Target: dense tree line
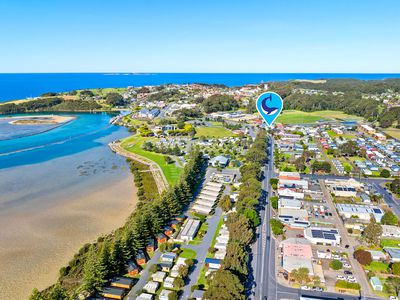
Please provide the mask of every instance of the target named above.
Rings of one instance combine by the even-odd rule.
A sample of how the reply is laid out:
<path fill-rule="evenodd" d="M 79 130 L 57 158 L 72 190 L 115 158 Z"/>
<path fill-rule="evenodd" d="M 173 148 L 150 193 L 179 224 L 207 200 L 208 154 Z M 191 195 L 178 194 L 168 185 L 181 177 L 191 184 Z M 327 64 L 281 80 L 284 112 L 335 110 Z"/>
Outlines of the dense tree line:
<path fill-rule="evenodd" d="M 261 182 L 262 176 L 261 168 L 265 163 L 267 159 L 267 145 L 266 132 L 262 131 L 257 136 L 254 142 L 250 148 L 246 153 L 244 163 L 240 169 L 242 183 L 240 189 L 238 198 L 236 204 L 236 212 L 230 213 L 226 222 L 230 236 L 227 248 L 227 252 L 222 264 L 222 268 L 215 272 L 212 276 L 208 278 L 209 283 L 209 287 L 205 294 L 204 298 L 209 299 L 245 299 L 245 288 L 244 284 L 248 278 L 249 270 L 248 270 L 250 246 L 254 239 L 254 234 L 255 228 L 259 223 L 259 218 L 257 210 L 262 194 Z"/>
<path fill-rule="evenodd" d="M 51 297 L 52 291 L 60 286 L 62 296 L 56 299 L 69 299 L 75 298 L 77 294 L 83 291 L 92 292 L 99 290 L 104 283 L 112 276 L 124 273 L 126 262 L 130 259 L 134 259 L 135 254 L 140 250 L 144 250 L 149 240 L 162 231 L 163 227 L 167 225 L 170 220 L 182 212 L 192 199 L 193 193 L 201 182 L 204 175 L 206 162 L 198 149 L 194 149 L 189 155 L 189 159 L 178 182 L 167 190 L 159 197 L 143 203 L 140 208 L 134 211 L 123 226 L 111 234 L 104 237 L 100 237 L 95 244 L 86 244 L 75 256 L 68 266 L 61 269 L 58 283 L 42 292 L 34 290 L 30 299 L 55 299 Z"/>
<path fill-rule="evenodd" d="M 349 114 L 360 116 L 369 119 L 377 119 L 379 112 L 379 102 L 372 99 L 362 99 L 360 93 L 347 93 L 343 95 L 316 95 L 294 94 L 287 96 L 284 101 L 285 109 L 294 109 L 309 112 L 323 110 L 339 110 Z"/>
<path fill-rule="evenodd" d="M 220 111 L 228 111 L 233 110 L 239 108 L 239 104 L 238 103 L 233 97 L 233 96 L 221 94 L 215 94 L 203 100 L 201 104 L 205 112 L 208 113 Z"/>
<path fill-rule="evenodd" d="M 63 98 L 54 97 L 56 98 L 39 98 L 35 100 L 17 103 L 7 103 L 0 105 L 0 114 L 7 114 L 22 113 L 34 111 L 41 111 L 50 109 L 55 106 L 63 102 Z"/>
<path fill-rule="evenodd" d="M 380 115 L 379 120 L 380 126 L 385 128 L 390 127 L 393 123 L 397 121 L 398 122 L 397 127 L 398 128 L 400 128 L 400 122 L 399 124 L 400 116 L 400 107 L 393 107 L 393 108 L 386 110 Z"/>
<path fill-rule="evenodd" d="M 10 114 L 31 112 L 40 111 L 79 111 L 96 110 L 102 108 L 99 104 L 94 101 L 74 100 L 65 100 L 62 98 L 56 97 L 51 98 L 40 98 L 30 101 L 23 102 L 19 103 L 7 103 L 0 105 L 0 114 Z"/>

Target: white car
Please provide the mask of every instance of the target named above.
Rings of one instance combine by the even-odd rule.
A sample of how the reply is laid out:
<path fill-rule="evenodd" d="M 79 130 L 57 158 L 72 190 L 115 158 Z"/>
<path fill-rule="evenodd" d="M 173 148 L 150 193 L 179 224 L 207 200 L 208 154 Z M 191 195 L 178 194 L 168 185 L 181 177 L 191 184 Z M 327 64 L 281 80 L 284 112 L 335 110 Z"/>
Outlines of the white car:
<path fill-rule="evenodd" d="M 309 290 L 311 289 L 307 286 L 301 286 L 301 290 Z"/>
<path fill-rule="evenodd" d="M 351 265 L 347 263 L 344 263 L 343 266 L 345 268 L 351 268 Z"/>
<path fill-rule="evenodd" d="M 336 278 L 340 280 L 345 280 L 345 277 L 341 275 L 337 275 Z"/>
<path fill-rule="evenodd" d="M 390 296 L 389 299 L 390 300 L 398 300 L 398 297 L 394 296 Z"/>

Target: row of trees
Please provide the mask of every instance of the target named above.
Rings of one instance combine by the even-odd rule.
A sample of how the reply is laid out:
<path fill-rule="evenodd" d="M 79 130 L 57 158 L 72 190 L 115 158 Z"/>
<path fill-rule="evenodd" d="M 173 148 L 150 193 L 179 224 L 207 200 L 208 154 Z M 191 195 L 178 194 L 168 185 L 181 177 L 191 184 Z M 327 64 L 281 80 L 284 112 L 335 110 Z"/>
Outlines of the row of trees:
<path fill-rule="evenodd" d="M 163 154 L 167 154 L 171 155 L 180 156 L 184 154 L 176 143 L 174 147 L 162 145 L 160 146 L 155 144 L 150 141 L 147 142 L 143 143 L 142 148 L 147 151 L 159 153 Z"/>
<path fill-rule="evenodd" d="M 248 268 L 250 245 L 253 240 L 255 227 L 259 224 L 259 218 L 257 208 L 262 194 L 261 183 L 262 175 L 261 168 L 265 164 L 267 157 L 267 141 L 265 131 L 261 131 L 257 136 L 254 142 L 245 155 L 244 163 L 240 169 L 242 183 L 240 189 L 236 204 L 236 212 L 230 213 L 226 222 L 230 237 L 227 247 L 227 252 L 222 264 L 222 268 L 217 271 L 208 279 L 209 283 L 209 287 L 204 297 L 208 299 L 245 299 L 245 287 L 243 283 L 247 281 L 249 272 Z M 228 207 L 227 199 L 223 199 L 222 207 Z"/>
<path fill-rule="evenodd" d="M 11 114 L 32 112 L 41 111 L 88 111 L 100 109 L 101 105 L 94 101 L 76 100 L 66 100 L 62 98 L 58 97 L 53 97 L 49 98 L 39 98 L 34 100 L 18 103 L 7 103 L 0 105 L 0 114 Z"/>
<path fill-rule="evenodd" d="M 149 240 L 162 231 L 162 230 L 172 218 L 180 214 L 189 203 L 192 198 L 192 194 L 202 180 L 204 174 L 206 161 L 203 158 L 203 154 L 196 148 L 189 155 L 189 159 L 178 182 L 167 190 L 158 198 L 148 202 L 143 202 L 140 208 L 133 212 L 123 227 L 118 229 L 110 235 L 98 239 L 97 243 L 85 245 L 73 259 L 68 267 L 64 268 L 60 271 L 60 276 L 58 285 L 62 287 L 68 286 L 68 297 L 73 298 L 79 293 L 84 291 L 93 292 L 101 288 L 105 281 L 112 276 L 123 273 L 127 260 L 134 259 L 136 253 L 141 250 L 144 250 Z M 49 293 L 56 285 L 47 290 L 39 293 L 42 298 L 32 298 L 33 299 L 52 299 Z M 70 284 L 71 280 L 75 283 L 71 288 Z M 66 296 L 58 299 L 68 299 Z M 37 296 L 37 290 L 35 290 L 35 297 Z"/>

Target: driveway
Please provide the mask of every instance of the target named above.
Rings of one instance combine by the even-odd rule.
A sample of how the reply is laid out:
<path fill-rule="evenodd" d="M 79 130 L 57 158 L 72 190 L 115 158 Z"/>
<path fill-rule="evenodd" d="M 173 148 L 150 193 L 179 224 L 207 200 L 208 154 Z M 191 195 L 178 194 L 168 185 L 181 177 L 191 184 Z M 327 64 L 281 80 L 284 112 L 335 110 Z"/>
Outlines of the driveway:
<path fill-rule="evenodd" d="M 196 265 L 195 263 L 194 268 L 190 273 L 185 281 L 185 286 L 183 289 L 183 293 L 180 299 L 186 299 L 190 298 L 191 294 L 191 286 L 196 284 L 202 267 L 204 263 L 208 250 L 211 245 L 214 234 L 217 228 L 218 223 L 222 215 L 222 211 L 220 207 L 216 207 L 215 211 L 214 215 L 213 215 L 207 219 L 208 227 L 207 232 L 203 238 L 200 245 L 182 245 L 182 247 L 193 249 L 197 252 L 196 259 Z"/>

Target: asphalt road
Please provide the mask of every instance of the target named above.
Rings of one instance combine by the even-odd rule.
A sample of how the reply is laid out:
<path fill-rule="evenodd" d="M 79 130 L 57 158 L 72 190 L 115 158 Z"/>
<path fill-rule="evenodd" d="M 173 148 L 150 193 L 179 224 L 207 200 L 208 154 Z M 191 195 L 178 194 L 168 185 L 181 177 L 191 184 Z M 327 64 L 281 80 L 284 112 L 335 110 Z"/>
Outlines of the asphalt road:
<path fill-rule="evenodd" d="M 271 214 L 269 199 L 271 195 L 271 187 L 269 182 L 270 178 L 275 177 L 273 163 L 274 163 L 273 154 L 274 141 L 271 137 L 270 142 L 268 162 L 264 168 L 264 178 L 262 182 L 262 188 L 265 194 L 265 203 L 262 204 L 260 210 L 260 224 L 256 231 L 257 238 L 252 248 L 251 274 L 249 276 L 249 284 L 251 287 L 251 293 L 247 298 L 256 300 L 291 299 L 298 299 L 302 296 L 310 296 L 319 297 L 322 299 L 334 299 L 355 300 L 360 299 L 373 300 L 376 298 L 361 298 L 358 296 L 354 296 L 335 293 L 308 291 L 286 287 L 276 282 L 275 257 L 275 241 L 271 236 L 269 221 Z M 400 209 L 399 205 L 395 203 L 388 202 L 390 196 L 383 188 L 377 189 L 384 197 L 386 202 L 390 203 Z M 314 175 L 314 177 L 320 179 L 333 178 L 349 178 L 344 176 L 326 176 Z M 378 186 L 382 181 L 378 179 L 371 183 Z"/>
<path fill-rule="evenodd" d="M 271 236 L 269 221 L 271 215 L 271 211 L 268 202 L 271 193 L 270 178 L 274 176 L 273 161 L 273 139 L 270 139 L 268 162 L 264 168 L 264 178 L 262 182 L 262 188 L 265 195 L 265 202 L 261 204 L 260 219 L 260 225 L 256 230 L 257 240 L 253 245 L 252 254 L 252 273 L 253 277 L 252 292 L 251 299 L 263 299 L 267 297 L 271 299 L 277 299 L 277 284 L 275 278 L 275 243 Z"/>

